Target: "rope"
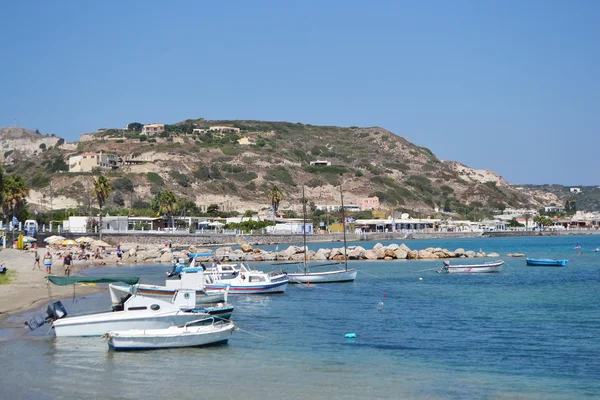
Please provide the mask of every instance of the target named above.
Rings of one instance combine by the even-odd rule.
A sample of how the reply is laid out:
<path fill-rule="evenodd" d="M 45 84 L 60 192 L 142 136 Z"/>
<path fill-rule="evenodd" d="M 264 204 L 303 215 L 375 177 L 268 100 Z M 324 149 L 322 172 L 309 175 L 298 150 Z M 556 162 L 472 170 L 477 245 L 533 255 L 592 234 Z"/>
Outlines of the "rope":
<path fill-rule="evenodd" d="M 244 332 L 251 335 L 256 336 L 261 338 L 271 340 L 269 341 L 279 342 L 279 339 L 273 339 L 269 337 L 262 335 L 257 334 L 241 328 L 240 327 L 236 325 L 236 327 L 239 331 Z"/>
<path fill-rule="evenodd" d="M 357 270 L 364 274 L 380 279 L 386 279 L 384 278 L 383 278 L 379 276 L 372 274 L 369 273 L 364 271 L 365 270 Z"/>
<path fill-rule="evenodd" d="M 412 273 L 415 272 L 421 272 L 435 270 L 439 269 L 439 267 L 434 267 L 436 268 L 432 268 L 420 270 L 414 270 L 408 271 Z"/>

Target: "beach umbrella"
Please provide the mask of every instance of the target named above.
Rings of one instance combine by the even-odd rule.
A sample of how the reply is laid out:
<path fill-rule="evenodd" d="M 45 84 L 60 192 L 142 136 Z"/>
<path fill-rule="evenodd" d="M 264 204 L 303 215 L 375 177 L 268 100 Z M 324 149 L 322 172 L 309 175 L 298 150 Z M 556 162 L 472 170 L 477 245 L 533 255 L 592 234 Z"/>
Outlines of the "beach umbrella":
<path fill-rule="evenodd" d="M 90 243 L 94 242 L 95 239 L 88 237 L 83 236 L 76 239 L 74 240 L 78 243 Z"/>
<path fill-rule="evenodd" d="M 92 242 L 93 245 L 97 247 L 111 247 L 111 245 L 101 240 L 96 240 Z"/>
<path fill-rule="evenodd" d="M 65 246 L 70 246 L 77 245 L 77 242 L 71 239 L 63 240 L 61 244 Z"/>
<path fill-rule="evenodd" d="M 44 242 L 48 243 L 61 242 L 66 239 L 64 237 L 56 235 L 54 235 L 44 239 Z"/>
<path fill-rule="evenodd" d="M 219 227 L 224 225 L 224 224 L 218 221 L 214 221 L 209 224 L 209 226 Z"/>
<path fill-rule="evenodd" d="M 22 238 L 24 243 L 30 243 L 35 242 L 38 240 L 30 236 L 23 236 L 23 238 Z"/>

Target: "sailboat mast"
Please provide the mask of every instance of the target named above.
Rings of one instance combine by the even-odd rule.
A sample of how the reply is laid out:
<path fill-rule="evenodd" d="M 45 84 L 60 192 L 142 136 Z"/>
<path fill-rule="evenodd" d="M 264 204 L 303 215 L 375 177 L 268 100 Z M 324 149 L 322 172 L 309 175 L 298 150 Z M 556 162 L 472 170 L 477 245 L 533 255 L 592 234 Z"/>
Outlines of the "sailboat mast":
<path fill-rule="evenodd" d="M 343 229 L 344 251 L 344 258 L 345 268 L 347 272 L 347 255 L 346 234 L 346 225 L 345 212 L 343 200 L 342 181 L 342 174 L 340 174 L 340 191 L 341 205 L 342 225 Z"/>
<path fill-rule="evenodd" d="M 307 258 L 306 237 L 306 205 L 305 192 L 304 183 L 302 186 L 302 192 L 303 214 L 303 240 L 304 250 L 303 248 L 304 256 L 304 272 L 307 273 Z"/>

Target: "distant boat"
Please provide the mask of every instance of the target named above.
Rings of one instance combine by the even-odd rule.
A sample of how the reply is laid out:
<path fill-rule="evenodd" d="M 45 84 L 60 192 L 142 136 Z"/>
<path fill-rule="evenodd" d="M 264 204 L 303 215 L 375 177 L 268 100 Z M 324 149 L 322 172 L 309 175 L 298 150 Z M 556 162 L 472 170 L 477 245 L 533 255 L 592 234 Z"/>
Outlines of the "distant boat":
<path fill-rule="evenodd" d="M 443 264 L 437 271 L 439 273 L 495 273 L 500 272 L 504 261 L 500 260 L 476 264 L 469 264 L 451 265 L 450 261 L 446 260 Z"/>
<path fill-rule="evenodd" d="M 567 263 L 568 260 L 564 259 L 538 259 L 526 258 L 526 265 L 533 266 L 546 266 L 565 267 Z"/>
<path fill-rule="evenodd" d="M 342 227 L 344 235 L 344 268 L 335 269 L 331 270 L 318 272 L 310 271 L 307 262 L 306 231 L 306 203 L 304 193 L 304 184 L 302 188 L 303 202 L 303 229 L 304 253 L 303 272 L 286 273 L 290 283 L 302 284 L 317 283 L 329 283 L 352 282 L 356 279 L 357 269 L 348 269 L 347 262 L 347 248 L 345 226 L 345 220 L 342 188 L 340 183 L 340 192 L 342 207 L 341 206 L 342 216 Z M 312 267 L 320 267 L 329 265 L 340 264 L 338 263 L 317 265 Z"/>

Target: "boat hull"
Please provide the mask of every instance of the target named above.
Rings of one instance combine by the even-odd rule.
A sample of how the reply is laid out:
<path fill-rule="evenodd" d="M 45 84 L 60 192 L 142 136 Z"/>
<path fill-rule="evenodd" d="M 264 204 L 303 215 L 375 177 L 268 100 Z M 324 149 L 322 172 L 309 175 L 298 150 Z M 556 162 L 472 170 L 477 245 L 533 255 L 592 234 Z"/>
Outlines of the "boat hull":
<path fill-rule="evenodd" d="M 444 266 L 443 269 L 447 272 L 452 274 L 457 273 L 500 273 L 504 262 L 502 261 L 499 262 L 492 262 L 483 264 L 463 265 L 454 265 Z"/>
<path fill-rule="evenodd" d="M 205 284 L 205 288 L 212 291 L 225 292 L 229 287 L 229 294 L 258 294 L 281 293 L 285 292 L 288 282 L 286 279 L 285 281 L 261 284 L 249 284 L 245 285 L 216 282 L 218 283 Z"/>
<path fill-rule="evenodd" d="M 319 272 L 297 273 L 288 273 L 289 283 L 301 284 L 302 283 L 327 283 L 350 282 L 355 280 L 358 270 L 350 269 L 348 270 L 342 270 Z"/>
<path fill-rule="evenodd" d="M 135 329 L 163 329 L 172 326 L 182 326 L 191 321 L 210 316 L 206 313 L 201 313 L 177 311 L 164 312 L 148 311 L 137 311 L 130 316 L 125 316 L 120 312 L 112 312 L 82 316 L 70 317 L 54 321 L 53 326 L 57 337 L 82 336 L 100 336 L 109 331 L 115 331 Z"/>
<path fill-rule="evenodd" d="M 166 300 L 172 299 L 176 292 L 176 289 L 170 289 L 165 287 L 149 285 L 136 285 L 135 292 L 140 295 Z M 208 293 L 203 290 L 196 290 L 196 304 L 199 305 L 216 303 L 225 301 L 225 292 L 213 293 Z M 123 297 L 124 297 L 131 293 L 129 286 L 124 286 L 111 284 L 110 286 Z"/>
<path fill-rule="evenodd" d="M 549 259 L 534 259 L 526 258 L 526 265 L 531 266 L 538 266 L 559 267 L 566 267 L 567 261 L 566 259 L 561 260 Z"/>
<path fill-rule="evenodd" d="M 117 351 L 136 350 L 143 350 L 188 347 L 194 347 L 227 343 L 235 328 L 233 323 L 225 324 L 213 324 L 205 326 L 183 327 L 173 327 L 162 329 L 112 331 L 107 333 L 109 347 Z"/>

